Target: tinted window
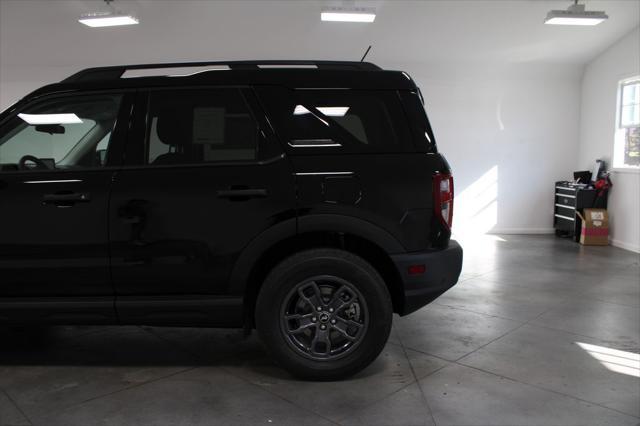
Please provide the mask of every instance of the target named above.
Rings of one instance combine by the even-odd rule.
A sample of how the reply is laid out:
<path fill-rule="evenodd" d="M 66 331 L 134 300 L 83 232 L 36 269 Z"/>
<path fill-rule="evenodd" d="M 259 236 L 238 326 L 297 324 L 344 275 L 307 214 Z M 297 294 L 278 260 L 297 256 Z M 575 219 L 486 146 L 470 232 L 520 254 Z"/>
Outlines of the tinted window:
<path fill-rule="evenodd" d="M 121 99 L 121 95 L 85 95 L 52 99 L 28 107 L 9 120 L 0 131 L 0 166 L 3 171 L 50 169 L 66 169 L 100 167 L 105 164 L 111 139 L 111 135 L 118 113 Z"/>
<path fill-rule="evenodd" d="M 248 161 L 256 159 L 259 136 L 259 129 L 239 89 L 196 89 L 177 91 L 159 91 L 150 93 L 147 126 L 147 164 L 158 165 L 187 164 L 226 161 Z"/>
<path fill-rule="evenodd" d="M 403 91 L 400 94 L 406 113 L 410 123 L 410 127 L 412 131 L 417 149 L 423 152 L 436 152 L 436 142 L 428 119 L 425 111 L 421 97 L 419 92 Z"/>
<path fill-rule="evenodd" d="M 404 152 L 413 150 L 411 136 L 407 129 L 407 124 L 396 92 L 390 91 L 315 90 L 290 90 L 279 88 L 261 88 L 259 91 L 270 115 L 274 120 L 278 133 L 290 146 L 304 148 L 331 148 L 351 152 Z"/>

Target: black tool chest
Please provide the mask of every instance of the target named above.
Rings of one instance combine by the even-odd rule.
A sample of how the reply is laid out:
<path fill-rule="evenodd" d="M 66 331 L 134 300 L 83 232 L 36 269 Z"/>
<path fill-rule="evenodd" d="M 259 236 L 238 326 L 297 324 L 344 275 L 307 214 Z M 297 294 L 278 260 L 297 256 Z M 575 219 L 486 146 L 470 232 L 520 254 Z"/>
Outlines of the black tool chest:
<path fill-rule="evenodd" d="M 557 181 L 555 185 L 554 216 L 554 226 L 556 235 L 574 237 L 578 242 L 582 224 L 577 212 L 582 212 L 583 209 L 596 207 L 601 208 L 606 208 L 606 197 L 596 205 L 597 189 L 582 187 L 566 181 Z"/>

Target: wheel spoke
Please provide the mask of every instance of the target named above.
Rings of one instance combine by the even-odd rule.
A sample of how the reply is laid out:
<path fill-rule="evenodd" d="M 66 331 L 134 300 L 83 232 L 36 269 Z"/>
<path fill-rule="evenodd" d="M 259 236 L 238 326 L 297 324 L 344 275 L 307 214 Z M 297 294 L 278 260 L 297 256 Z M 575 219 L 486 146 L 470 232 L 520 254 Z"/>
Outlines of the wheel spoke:
<path fill-rule="evenodd" d="M 332 325 L 332 328 L 342 334 L 345 338 L 349 340 L 354 341 L 358 338 L 361 331 L 364 325 L 355 321 L 342 318 L 335 316 L 336 323 Z M 355 333 L 349 333 L 349 329 L 355 328 Z"/>
<path fill-rule="evenodd" d="M 316 327 L 315 335 L 312 341 L 309 349 L 312 354 L 321 356 L 325 356 L 331 353 L 331 345 L 330 334 L 329 329 L 324 329 L 323 331 L 320 327 Z"/>
<path fill-rule="evenodd" d="M 350 289 L 344 285 L 337 290 L 333 293 L 331 301 L 329 303 L 329 307 L 335 311 L 339 311 L 344 308 L 352 302 L 356 297 L 355 293 Z M 346 300 L 341 296 L 346 293 L 349 297 Z"/>
<path fill-rule="evenodd" d="M 301 298 L 315 310 L 318 307 L 322 306 L 322 298 L 320 290 L 316 282 L 312 281 L 298 289 L 298 293 Z M 306 294 L 309 288 L 312 290 L 313 294 L 310 295 Z"/>
<path fill-rule="evenodd" d="M 301 332 L 314 326 L 315 324 L 312 320 L 315 314 L 311 313 L 312 314 L 306 314 L 304 315 L 300 314 L 286 315 L 285 318 L 287 325 L 287 332 L 291 334 L 296 334 Z M 290 321 L 297 321 L 297 327 L 290 327 Z"/>

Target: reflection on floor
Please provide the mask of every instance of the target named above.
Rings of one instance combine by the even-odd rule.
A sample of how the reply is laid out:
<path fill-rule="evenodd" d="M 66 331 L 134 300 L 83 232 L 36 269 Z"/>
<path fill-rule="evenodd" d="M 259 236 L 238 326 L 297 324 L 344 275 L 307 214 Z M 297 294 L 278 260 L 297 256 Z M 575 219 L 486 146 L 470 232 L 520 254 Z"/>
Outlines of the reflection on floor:
<path fill-rule="evenodd" d="M 345 382 L 313 383 L 296 381 L 272 363 L 255 336 L 245 339 L 239 331 L 137 327 L 60 327 L 41 331 L 0 330 L 0 425 L 261 425 L 357 425 L 637 425 L 640 421 L 640 267 L 638 255 L 610 247 L 584 247 L 550 236 L 505 236 L 474 239 L 465 243 L 465 265 L 461 283 L 431 305 L 410 316 L 395 319 L 392 337 L 379 359 L 361 374 Z"/>

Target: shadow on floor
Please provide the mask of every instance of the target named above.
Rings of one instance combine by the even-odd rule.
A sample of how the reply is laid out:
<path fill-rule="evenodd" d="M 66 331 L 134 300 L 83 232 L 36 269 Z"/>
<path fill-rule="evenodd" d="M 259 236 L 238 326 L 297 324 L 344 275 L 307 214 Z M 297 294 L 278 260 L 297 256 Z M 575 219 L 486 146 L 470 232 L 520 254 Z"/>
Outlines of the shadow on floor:
<path fill-rule="evenodd" d="M 170 327 L 104 326 L 53 326 L 49 327 L 0 327 L 0 341 L 2 345 L 0 352 L 0 367 L 21 366 L 73 366 L 96 367 L 171 367 L 175 366 L 202 367 L 242 367 L 273 378 L 291 380 L 291 376 L 271 359 L 261 343 L 255 331 L 249 336 L 245 336 L 242 330 L 226 329 Z M 375 363 L 357 376 L 364 377 L 377 374 L 385 365 Z"/>
<path fill-rule="evenodd" d="M 235 330 L 191 328 L 165 328 L 125 326 L 121 327 L 91 327 L 54 326 L 50 327 L 0 327 L 0 339 L 2 346 L 0 353 L 0 365 L 65 365 L 156 366 L 187 365 L 198 366 L 221 365 L 226 359 L 235 354 L 238 360 L 269 358 L 255 335 L 245 337 L 241 331 Z"/>

